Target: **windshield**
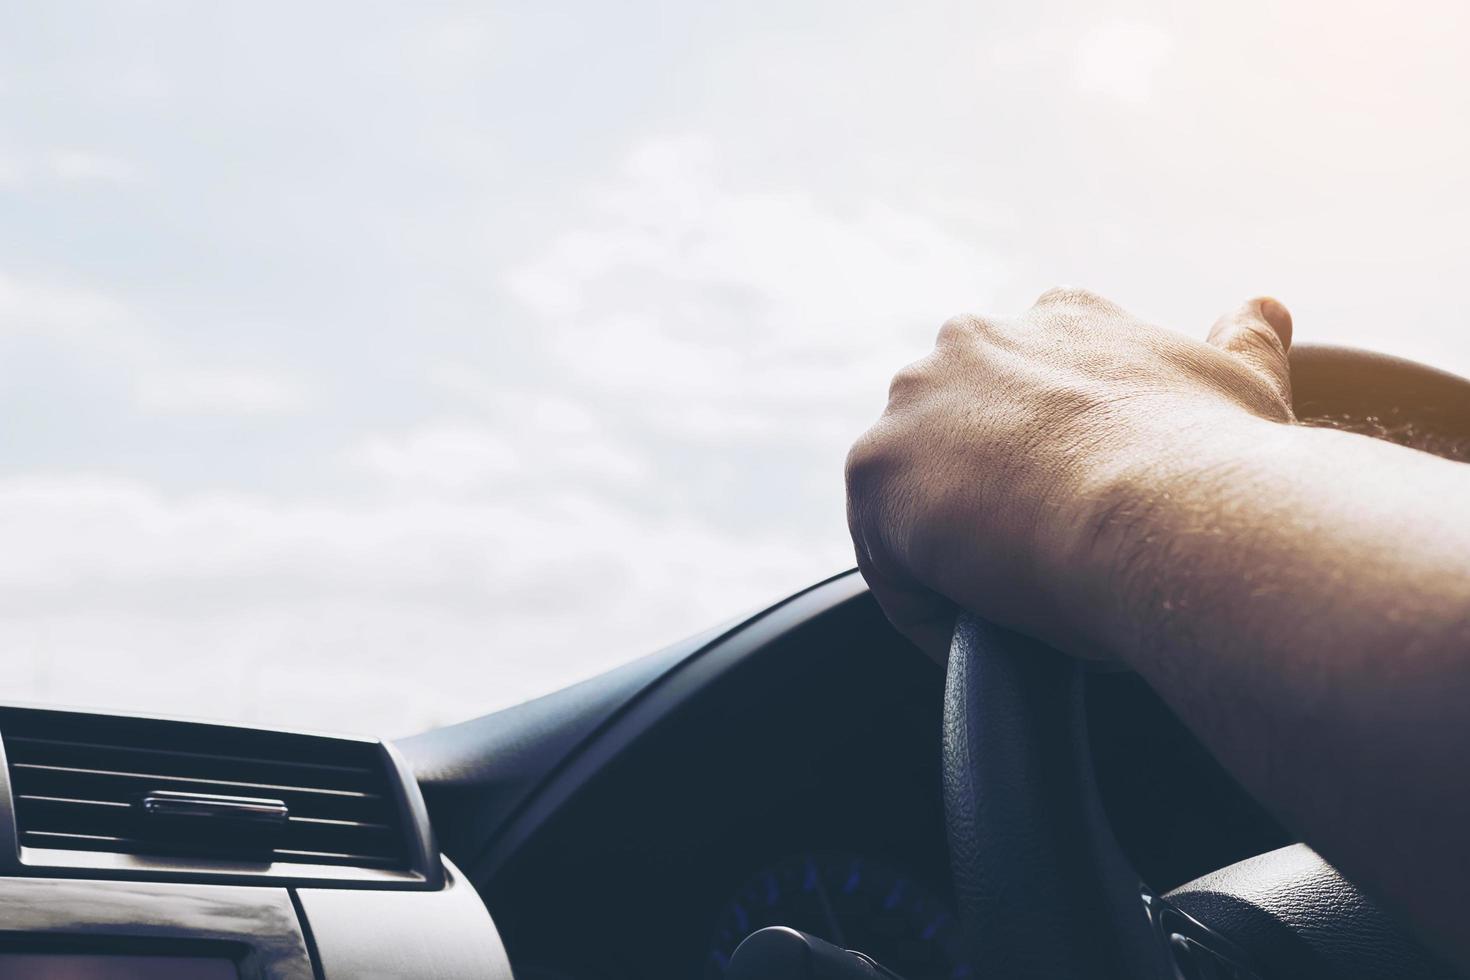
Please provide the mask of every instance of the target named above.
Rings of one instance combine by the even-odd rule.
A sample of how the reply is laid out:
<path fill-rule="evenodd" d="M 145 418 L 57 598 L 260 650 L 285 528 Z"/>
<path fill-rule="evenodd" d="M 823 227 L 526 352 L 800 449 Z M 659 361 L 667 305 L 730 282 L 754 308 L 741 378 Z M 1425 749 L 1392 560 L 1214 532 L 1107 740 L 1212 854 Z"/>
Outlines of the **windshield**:
<path fill-rule="evenodd" d="M 943 318 L 961 311 L 1015 312 L 1056 282 L 1089 286 L 1151 319 L 1197 334 L 1246 296 L 1274 292 L 1294 310 L 1298 339 L 1360 344 L 1470 373 L 1466 290 L 1470 83 L 1462 5 L 901 3 L 232 4 L 9 4 L 0 41 L 0 530 L 6 697 L 394 735 L 476 715 L 583 678 L 850 565 L 840 473 L 847 445 L 881 410 L 889 375 L 924 352 Z"/>

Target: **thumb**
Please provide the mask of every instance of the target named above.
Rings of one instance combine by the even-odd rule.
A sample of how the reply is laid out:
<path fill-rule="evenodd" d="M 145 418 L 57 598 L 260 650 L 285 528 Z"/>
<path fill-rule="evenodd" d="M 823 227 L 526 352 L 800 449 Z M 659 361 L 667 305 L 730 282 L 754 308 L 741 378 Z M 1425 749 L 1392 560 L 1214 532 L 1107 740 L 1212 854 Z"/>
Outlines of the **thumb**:
<path fill-rule="evenodd" d="M 1292 340 L 1292 316 L 1285 306 L 1273 298 L 1263 297 L 1250 300 L 1235 310 L 1216 321 L 1207 338 L 1208 343 L 1238 358 L 1266 381 L 1288 407 L 1291 403 L 1290 367 L 1287 354 Z"/>

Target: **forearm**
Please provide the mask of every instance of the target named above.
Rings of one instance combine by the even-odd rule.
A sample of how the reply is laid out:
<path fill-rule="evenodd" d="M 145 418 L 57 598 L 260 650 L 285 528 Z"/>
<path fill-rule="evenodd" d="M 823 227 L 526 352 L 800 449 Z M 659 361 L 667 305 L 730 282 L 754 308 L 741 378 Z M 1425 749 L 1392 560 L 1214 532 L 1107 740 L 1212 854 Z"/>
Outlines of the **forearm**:
<path fill-rule="evenodd" d="M 1110 570 L 1106 577 L 1083 575 L 1088 633 L 1148 679 L 1245 785 L 1347 872 L 1449 936 L 1470 899 L 1470 785 L 1462 777 L 1470 736 L 1470 467 L 1343 432 L 1254 422 L 1201 434 L 1187 450 L 1153 459 L 1146 470 L 1122 472 L 1102 490 L 1101 520 L 1079 567 Z"/>

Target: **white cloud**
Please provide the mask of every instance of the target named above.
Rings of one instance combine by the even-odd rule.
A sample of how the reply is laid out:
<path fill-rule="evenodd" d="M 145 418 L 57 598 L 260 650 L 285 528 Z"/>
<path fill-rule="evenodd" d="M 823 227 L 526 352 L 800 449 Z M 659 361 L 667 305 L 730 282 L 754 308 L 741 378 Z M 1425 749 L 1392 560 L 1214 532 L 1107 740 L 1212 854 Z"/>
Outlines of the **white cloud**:
<path fill-rule="evenodd" d="M 282 375 L 231 368 L 198 368 L 186 366 L 174 366 L 165 370 L 150 371 L 135 378 L 133 388 L 136 404 L 145 411 L 170 414 L 251 416 L 293 414 L 303 409 L 309 402 L 308 394 L 299 383 Z"/>
<path fill-rule="evenodd" d="M 351 462 L 395 483 L 420 486 L 438 490 L 461 491 L 485 487 L 486 481 L 522 471 L 523 461 L 509 441 L 491 432 L 465 425 L 440 425 L 414 431 L 397 437 L 376 434 L 348 453 Z"/>
<path fill-rule="evenodd" d="M 22 186 L 24 182 L 25 172 L 19 161 L 12 155 L 0 151 L 0 190 L 14 190 Z"/>
<path fill-rule="evenodd" d="M 921 354 L 945 316 L 984 305 L 1002 272 L 1002 262 L 927 216 L 874 200 L 828 203 L 797 189 L 746 189 L 722 169 L 719 149 L 707 140 L 684 137 L 653 140 L 632 151 L 619 174 L 594 195 L 586 224 L 565 233 L 505 278 L 510 291 L 548 324 L 551 345 L 563 368 L 588 389 L 612 391 L 656 428 L 712 435 L 721 418 L 730 434 L 764 433 L 768 438 L 837 438 L 857 432 L 895 368 Z"/>
<path fill-rule="evenodd" d="M 584 402 L 540 388 L 520 384 L 507 386 L 494 384 L 482 373 L 459 363 L 446 362 L 431 366 L 428 379 L 437 388 L 492 415 L 515 418 L 523 424 L 529 424 L 543 435 L 557 437 L 587 437 L 603 432 L 603 427 L 595 411 Z"/>
<path fill-rule="evenodd" d="M 571 487 L 513 503 L 407 495 L 348 502 L 284 503 L 250 493 L 168 496 L 139 481 L 79 476 L 0 479 L 0 641 L 9 662 L 8 698 L 50 699 L 391 734 L 472 715 L 530 697 L 614 665 L 800 585 L 811 556 L 777 534 L 721 532 L 671 513 L 638 514 Z"/>
<path fill-rule="evenodd" d="M 131 316 L 123 304 L 104 294 L 83 287 L 25 280 L 0 272 L 0 334 L 23 334 L 46 337 L 61 343 L 78 346 L 95 344 L 107 348 L 110 353 L 139 352 L 140 341 L 133 337 L 130 324 Z"/>
<path fill-rule="evenodd" d="M 51 148 L 42 150 L 31 149 L 0 151 L 0 187 L 12 190 L 33 189 L 50 185 L 128 185 L 138 178 L 138 170 L 132 162 L 114 154 L 82 148 Z"/>
<path fill-rule="evenodd" d="M 1168 61 L 1174 45 L 1171 36 L 1158 27 L 1147 24 L 1113 24 L 1091 33 L 1078 43 L 1075 58 L 1075 78 L 1078 89 L 1087 94 L 1111 99 L 1130 105 L 1143 105 L 1152 98 L 1156 76 Z"/>
<path fill-rule="evenodd" d="M 66 349 L 76 358 L 105 360 L 127 385 L 136 407 L 154 414 L 277 415 L 299 412 L 311 402 L 304 383 L 280 370 L 205 362 L 166 342 L 143 314 L 113 296 L 77 284 L 26 280 L 0 272 L 0 335 L 36 337 Z"/>
<path fill-rule="evenodd" d="M 342 454 L 346 464 L 370 474 L 394 491 L 436 495 L 495 494 L 501 499 L 523 493 L 539 496 L 546 488 L 570 484 L 593 492 L 637 485 L 649 475 L 636 448 L 598 428 L 572 404 L 533 396 L 516 406 L 514 393 L 503 393 L 500 404 L 513 408 L 501 426 L 471 421 L 441 421 L 397 432 L 372 434 Z"/>
<path fill-rule="evenodd" d="M 136 178 L 135 168 L 130 162 L 113 155 L 78 149 L 60 149 L 51 152 L 46 162 L 49 174 L 59 180 L 70 183 L 124 184 Z"/>

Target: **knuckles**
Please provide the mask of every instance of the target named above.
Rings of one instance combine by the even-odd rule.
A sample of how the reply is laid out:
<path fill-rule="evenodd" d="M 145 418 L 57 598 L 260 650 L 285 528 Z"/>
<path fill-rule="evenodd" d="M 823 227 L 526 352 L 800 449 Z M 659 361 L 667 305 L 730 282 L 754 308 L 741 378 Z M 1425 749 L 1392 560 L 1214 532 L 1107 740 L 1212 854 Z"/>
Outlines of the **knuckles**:
<path fill-rule="evenodd" d="M 986 329 L 986 322 L 981 318 L 967 314 L 962 314 L 948 319 L 941 325 L 936 338 L 936 346 L 943 346 L 972 339 Z"/>
<path fill-rule="evenodd" d="M 1033 304 L 1033 308 L 1068 307 L 1101 310 L 1116 310 L 1115 304 L 1098 294 L 1087 289 L 1073 286 L 1059 285 L 1051 288 L 1042 293 Z"/>
<path fill-rule="evenodd" d="M 861 436 L 850 449 L 845 462 L 845 481 L 850 504 L 858 505 L 874 496 L 886 476 L 898 469 L 894 440 L 885 435 L 884 424 L 880 421 Z"/>
<path fill-rule="evenodd" d="M 926 358 L 907 365 L 899 370 L 890 380 L 888 396 L 890 406 L 904 403 L 917 395 L 919 391 L 927 387 L 934 372 L 930 359 Z"/>
<path fill-rule="evenodd" d="M 964 314 L 949 318 L 940 326 L 933 351 L 900 369 L 891 379 L 884 415 L 850 448 L 844 468 L 849 501 L 861 515 L 876 498 L 893 495 L 900 487 L 912 492 L 939 456 L 936 447 L 946 440 L 967 439 L 972 448 L 985 448 L 974 441 L 1001 432 L 1031 439 L 1037 418 L 1055 416 L 1053 403 L 1066 393 L 1068 410 L 1082 415 L 1091 405 L 1086 392 L 1078 393 L 1070 373 L 1049 367 L 1058 323 L 1095 317 L 1112 320 L 1121 310 L 1114 304 L 1090 290 L 1061 286 L 1049 290 L 1036 301 L 1040 316 L 1017 321 Z M 1002 460 L 1010 451 L 1005 439 L 987 448 Z M 984 417 L 987 436 L 971 429 Z M 1084 348 L 1076 352 L 1083 361 L 1096 358 Z"/>

